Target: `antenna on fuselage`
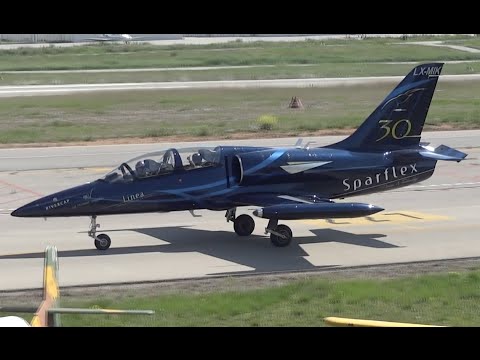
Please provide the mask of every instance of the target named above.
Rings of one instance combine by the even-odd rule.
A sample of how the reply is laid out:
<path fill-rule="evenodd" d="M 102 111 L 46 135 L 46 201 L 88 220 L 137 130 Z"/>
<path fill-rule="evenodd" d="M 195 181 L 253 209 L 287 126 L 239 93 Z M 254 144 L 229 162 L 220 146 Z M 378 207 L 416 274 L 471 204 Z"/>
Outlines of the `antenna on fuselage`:
<path fill-rule="evenodd" d="M 195 214 L 193 209 L 189 209 L 191 210 L 188 210 L 191 214 L 193 217 L 202 217 L 202 215 L 197 215 Z"/>
<path fill-rule="evenodd" d="M 308 149 L 310 144 L 312 144 L 316 142 L 314 141 L 310 141 L 308 142 L 307 142 L 303 148 L 306 149 Z"/>
<path fill-rule="evenodd" d="M 303 139 L 301 138 L 299 138 L 295 144 L 294 146 L 299 149 L 303 148 L 304 149 L 308 149 L 309 145 L 315 143 L 315 141 L 308 141 L 303 147 L 302 145 Z"/>

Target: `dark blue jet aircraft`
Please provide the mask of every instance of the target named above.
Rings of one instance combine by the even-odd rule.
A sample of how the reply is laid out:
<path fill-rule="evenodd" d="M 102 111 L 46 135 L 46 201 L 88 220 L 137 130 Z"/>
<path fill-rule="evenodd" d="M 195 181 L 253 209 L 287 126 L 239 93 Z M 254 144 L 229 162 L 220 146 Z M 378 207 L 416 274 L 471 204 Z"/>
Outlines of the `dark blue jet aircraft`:
<path fill-rule="evenodd" d="M 214 148 L 182 149 L 172 148 L 162 152 L 147 154 L 124 163 L 98 180 L 44 197 L 17 209 L 11 215 L 21 217 L 52 217 L 91 216 L 91 226 L 88 233 L 99 250 L 107 250 L 112 242 L 107 234 L 97 234 L 97 215 L 178 211 L 204 209 L 226 212 L 226 220 L 233 222 L 235 232 L 240 236 L 248 236 L 253 232 L 255 225 L 253 218 L 247 214 L 236 216 L 236 207 L 257 206 L 252 215 L 269 220 L 265 232 L 275 246 L 284 247 L 292 241 L 292 230 L 287 226 L 278 224 L 278 220 L 363 217 L 382 211 L 381 207 L 359 202 L 334 202 L 333 200 L 399 188 L 428 179 L 433 173 L 438 160 L 461 161 L 468 155 L 443 145 L 434 148 L 420 142 L 421 134 L 443 63 L 431 63 L 417 66 L 410 72 L 351 136 L 337 143 L 323 147 L 296 146 L 284 148 L 234 146 L 219 146 Z"/>

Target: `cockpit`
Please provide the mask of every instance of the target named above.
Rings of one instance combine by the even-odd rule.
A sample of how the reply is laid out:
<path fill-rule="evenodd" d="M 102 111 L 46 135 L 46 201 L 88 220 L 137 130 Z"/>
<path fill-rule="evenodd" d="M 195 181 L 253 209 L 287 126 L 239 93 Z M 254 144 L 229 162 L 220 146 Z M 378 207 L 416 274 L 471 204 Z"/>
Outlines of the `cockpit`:
<path fill-rule="evenodd" d="M 134 158 L 122 164 L 111 171 L 99 180 L 111 183 L 116 182 L 127 182 L 171 174 L 175 172 L 190 171 L 211 167 L 221 166 L 221 147 L 211 148 L 203 147 L 201 148 L 188 148 L 178 149 L 172 148 L 165 150 L 148 153 Z"/>

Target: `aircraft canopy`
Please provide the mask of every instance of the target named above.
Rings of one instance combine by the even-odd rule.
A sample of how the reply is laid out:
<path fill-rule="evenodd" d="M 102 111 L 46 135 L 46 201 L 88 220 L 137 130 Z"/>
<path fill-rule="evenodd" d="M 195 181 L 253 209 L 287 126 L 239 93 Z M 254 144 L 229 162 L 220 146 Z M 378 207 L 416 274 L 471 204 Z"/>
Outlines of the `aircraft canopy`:
<path fill-rule="evenodd" d="M 146 178 L 160 176 L 173 173 L 175 171 L 185 171 L 208 167 L 221 165 L 221 148 L 199 147 L 201 148 L 189 148 L 177 149 L 173 148 L 149 153 L 138 156 L 121 164 L 100 179 L 111 183 L 139 180 Z"/>

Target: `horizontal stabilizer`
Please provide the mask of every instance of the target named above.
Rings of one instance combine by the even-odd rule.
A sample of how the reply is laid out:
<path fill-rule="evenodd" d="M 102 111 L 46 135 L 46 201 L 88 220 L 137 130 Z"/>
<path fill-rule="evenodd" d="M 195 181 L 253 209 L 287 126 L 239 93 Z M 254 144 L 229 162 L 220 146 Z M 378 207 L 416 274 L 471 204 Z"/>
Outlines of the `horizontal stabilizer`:
<path fill-rule="evenodd" d="M 426 150 L 419 152 L 424 157 L 429 158 L 437 160 L 454 161 L 458 162 L 464 159 L 467 155 L 467 154 L 457 150 L 449 147 L 445 145 L 441 145 L 435 148 L 426 146 L 422 147 Z"/>

